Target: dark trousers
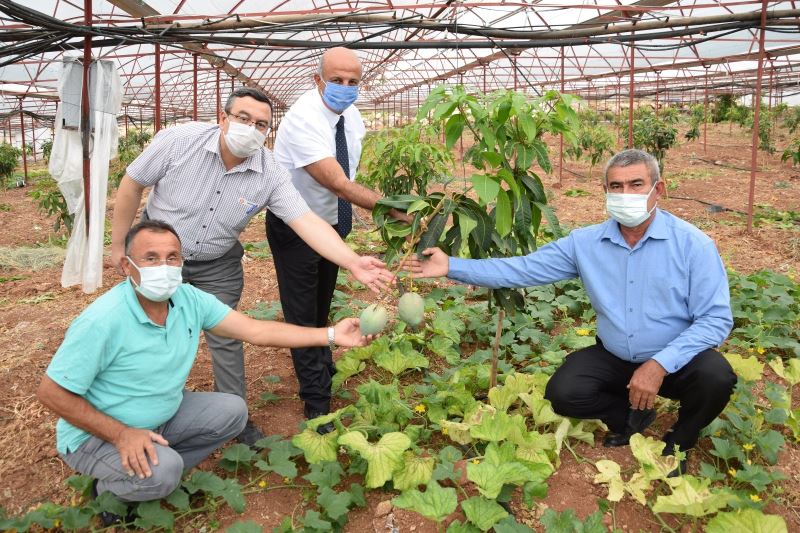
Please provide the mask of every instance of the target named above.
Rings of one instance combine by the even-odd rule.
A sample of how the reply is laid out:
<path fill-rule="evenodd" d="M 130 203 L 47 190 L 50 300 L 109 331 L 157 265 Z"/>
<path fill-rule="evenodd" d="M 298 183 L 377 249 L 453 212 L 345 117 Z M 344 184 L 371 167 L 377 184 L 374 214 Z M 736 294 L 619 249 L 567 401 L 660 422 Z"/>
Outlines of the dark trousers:
<path fill-rule="evenodd" d="M 546 388 L 545 397 L 550 401 L 555 412 L 561 415 L 581 419 L 600 419 L 614 432 L 622 432 L 626 424 L 626 419 L 630 406 L 627 386 L 633 374 L 641 364 L 624 361 L 606 350 L 599 338 L 597 344 L 577 351 L 568 356 L 549 381 Z M 727 360 L 717 351 L 709 349 L 698 354 L 678 372 L 666 375 L 658 395 L 680 401 L 678 420 L 664 438 L 670 448 L 676 443 L 682 451 L 694 447 L 701 430 L 720 414 L 728 402 L 737 378 Z"/>
<path fill-rule="evenodd" d="M 273 256 L 284 318 L 287 323 L 312 327 L 323 327 L 327 324 L 339 267 L 321 256 L 310 247 L 287 225 L 271 213 L 267 213 L 266 234 Z M 335 371 L 331 350 L 327 346 L 290 349 L 300 391 L 300 397 L 305 403 L 307 412 L 327 413 L 330 407 L 331 389 L 331 379 Z"/>

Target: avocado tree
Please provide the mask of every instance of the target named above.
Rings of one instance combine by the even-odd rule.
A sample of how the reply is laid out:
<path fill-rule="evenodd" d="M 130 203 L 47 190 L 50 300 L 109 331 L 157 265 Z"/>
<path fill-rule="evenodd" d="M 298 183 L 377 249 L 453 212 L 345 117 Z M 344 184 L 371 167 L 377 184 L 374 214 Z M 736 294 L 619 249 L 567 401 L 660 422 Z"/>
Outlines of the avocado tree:
<path fill-rule="evenodd" d="M 22 153 L 20 149 L 16 148 L 9 144 L 4 143 L 0 145 L 0 186 L 6 186 L 13 172 L 17 168 L 19 158 Z"/>
<path fill-rule="evenodd" d="M 431 114 L 431 121 L 444 127 L 447 148 L 451 149 L 466 132 L 475 141 L 464 154 L 464 160 L 479 170 L 469 178 L 471 185 L 464 191 L 453 193 L 447 191 L 418 195 L 398 195 L 381 199 L 373 211 L 373 217 L 389 249 L 389 258 L 402 253 L 420 252 L 429 246 L 440 246 L 447 254 L 472 258 L 507 257 L 526 254 L 536 250 L 536 241 L 542 219 L 546 219 L 553 233 L 560 236 L 559 224 L 547 202 L 544 187 L 535 167 L 545 172 L 552 172 L 546 144 L 542 138 L 545 133 L 562 134 L 574 145 L 578 122 L 569 97 L 550 90 L 533 101 L 523 94 L 508 90 L 498 91 L 489 95 L 468 93 L 464 86 L 442 86 L 434 89 L 418 112 L 418 121 Z M 506 311 L 512 312 L 524 304 L 522 291 L 513 289 L 490 290 L 491 301 L 499 307 L 499 314 L 493 371 L 495 377 L 497 343 Z M 411 225 L 394 220 L 387 214 L 394 207 L 415 216 Z"/>

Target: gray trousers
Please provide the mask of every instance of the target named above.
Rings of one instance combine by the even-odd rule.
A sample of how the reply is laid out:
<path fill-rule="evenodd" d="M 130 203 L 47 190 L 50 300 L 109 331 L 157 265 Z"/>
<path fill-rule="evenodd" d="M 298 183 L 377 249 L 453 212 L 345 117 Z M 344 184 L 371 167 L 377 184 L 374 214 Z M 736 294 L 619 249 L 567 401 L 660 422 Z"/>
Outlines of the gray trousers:
<path fill-rule="evenodd" d="M 241 262 L 244 252 L 242 245 L 238 242 L 220 258 L 208 261 L 185 261 L 182 271 L 183 281 L 217 297 L 220 301 L 235 310 L 242 294 L 244 282 L 243 268 Z M 246 400 L 246 391 L 243 346 L 241 341 L 210 334 L 206 331 L 205 336 L 212 360 L 215 391 L 237 395 Z"/>
<path fill-rule="evenodd" d="M 147 501 L 163 498 L 170 494 L 180 483 L 183 472 L 195 466 L 215 450 L 241 432 L 247 420 L 247 407 L 243 399 L 235 395 L 221 393 L 184 391 L 183 400 L 176 414 L 169 421 L 153 431 L 162 435 L 170 445 L 164 446 L 154 443 L 159 463 L 151 466 L 152 477 L 141 479 L 137 475 L 129 476 L 122 467 L 119 453 L 113 444 L 93 436 L 73 452 L 61 455 L 62 459 L 75 470 L 98 480 L 97 489 L 98 493 L 109 491 L 122 501 L 131 502 Z"/>

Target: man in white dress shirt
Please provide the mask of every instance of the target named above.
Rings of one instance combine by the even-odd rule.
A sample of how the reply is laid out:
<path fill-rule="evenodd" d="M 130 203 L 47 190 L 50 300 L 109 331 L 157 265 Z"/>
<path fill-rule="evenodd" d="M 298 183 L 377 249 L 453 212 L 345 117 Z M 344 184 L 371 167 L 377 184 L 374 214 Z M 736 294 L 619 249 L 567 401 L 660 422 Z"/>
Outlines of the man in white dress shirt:
<path fill-rule="evenodd" d="M 352 104 L 356 101 L 362 74 L 361 63 L 353 51 L 343 48 L 333 48 L 323 53 L 318 71 L 314 76 L 314 87 L 302 95 L 291 107 L 278 128 L 274 151 L 276 160 L 290 171 L 293 183 L 312 211 L 333 226 L 343 239 L 350 232 L 352 221 L 351 203 L 371 210 L 382 196 L 354 182 L 365 130 L 359 110 Z M 270 212 L 267 218 L 266 229 L 275 265 L 284 317 L 287 323 L 323 327 L 327 322 L 339 267 L 309 247 L 287 224 Z M 306 418 L 312 418 L 330 412 L 331 378 L 335 371 L 330 348 L 291 349 Z M 405 213 L 393 212 L 393 216 L 407 220 Z M 332 429 L 330 425 L 320 428 L 321 432 Z"/>

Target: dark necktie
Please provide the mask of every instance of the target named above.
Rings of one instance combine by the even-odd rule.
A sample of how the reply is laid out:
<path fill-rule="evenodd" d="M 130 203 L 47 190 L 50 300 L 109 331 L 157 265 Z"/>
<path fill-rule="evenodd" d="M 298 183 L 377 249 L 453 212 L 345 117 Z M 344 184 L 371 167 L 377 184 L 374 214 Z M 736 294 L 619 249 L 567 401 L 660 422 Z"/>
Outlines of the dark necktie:
<path fill-rule="evenodd" d="M 349 161 L 347 143 L 344 127 L 344 117 L 341 115 L 336 127 L 335 141 L 336 147 L 336 159 L 342 168 L 348 180 L 350 176 Z M 337 231 L 343 240 L 349 234 L 352 228 L 352 208 L 351 203 L 339 197 L 338 200 L 338 220 Z"/>

